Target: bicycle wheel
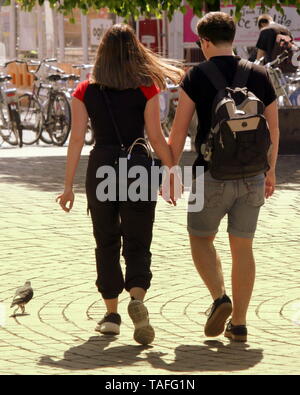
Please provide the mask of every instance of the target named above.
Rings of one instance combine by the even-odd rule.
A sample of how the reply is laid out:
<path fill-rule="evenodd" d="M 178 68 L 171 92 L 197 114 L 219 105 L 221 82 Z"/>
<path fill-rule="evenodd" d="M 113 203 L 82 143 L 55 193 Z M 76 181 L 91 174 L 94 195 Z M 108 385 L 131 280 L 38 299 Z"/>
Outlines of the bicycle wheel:
<path fill-rule="evenodd" d="M 28 94 L 24 94 L 19 97 L 18 103 L 19 105 L 20 121 L 22 129 L 22 139 L 24 144 L 29 145 L 33 144 L 38 141 L 41 135 L 42 129 L 43 119 L 41 107 L 37 99 L 32 95 Z"/>
<path fill-rule="evenodd" d="M 0 133 L 3 140 L 4 141 L 14 146 L 19 145 L 19 134 L 17 130 L 13 125 L 10 119 L 12 113 L 8 106 L 4 104 L 3 103 L 0 107 Z"/>
<path fill-rule="evenodd" d="M 23 145 L 23 131 L 20 120 L 20 116 L 18 107 L 14 106 L 11 110 L 12 128 L 14 132 L 17 137 L 18 142 L 18 146 L 21 148 Z"/>
<path fill-rule="evenodd" d="M 52 138 L 51 137 L 47 129 L 48 129 L 46 119 L 47 115 L 49 98 L 48 97 L 46 98 L 43 96 L 37 96 L 37 101 L 38 99 L 42 112 L 42 128 L 40 138 L 40 140 L 46 144 L 53 144 Z"/>
<path fill-rule="evenodd" d="M 49 133 L 45 127 L 43 127 L 41 132 L 40 139 L 43 142 L 47 144 L 53 144 L 53 141 Z"/>
<path fill-rule="evenodd" d="M 48 110 L 48 114 L 47 129 L 55 145 L 62 146 L 66 141 L 68 137 L 70 131 L 71 125 L 71 111 L 69 103 L 65 95 L 61 92 L 55 92 L 51 101 L 50 102 Z"/>

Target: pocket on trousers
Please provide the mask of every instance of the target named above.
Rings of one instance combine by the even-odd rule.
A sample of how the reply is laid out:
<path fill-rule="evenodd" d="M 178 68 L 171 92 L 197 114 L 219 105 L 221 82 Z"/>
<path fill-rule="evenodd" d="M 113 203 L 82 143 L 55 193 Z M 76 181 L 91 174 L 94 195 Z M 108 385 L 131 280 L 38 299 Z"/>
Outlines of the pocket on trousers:
<path fill-rule="evenodd" d="M 206 182 L 204 186 L 204 207 L 209 208 L 216 208 L 220 206 L 222 202 L 225 183 L 221 182 Z"/>
<path fill-rule="evenodd" d="M 255 207 L 259 207 L 263 205 L 265 201 L 265 182 L 264 178 L 259 180 L 250 182 L 246 181 L 246 185 L 248 190 L 248 193 L 246 199 L 246 203 L 251 206 Z"/>

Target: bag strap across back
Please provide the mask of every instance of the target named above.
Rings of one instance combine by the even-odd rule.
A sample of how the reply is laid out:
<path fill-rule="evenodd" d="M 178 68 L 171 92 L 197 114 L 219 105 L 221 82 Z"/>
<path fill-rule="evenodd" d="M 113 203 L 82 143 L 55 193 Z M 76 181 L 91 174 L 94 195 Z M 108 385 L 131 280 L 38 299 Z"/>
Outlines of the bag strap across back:
<path fill-rule="evenodd" d="M 232 85 L 234 88 L 238 87 L 243 88 L 246 86 L 253 63 L 249 61 L 244 59 L 240 59 L 238 63 L 237 69 Z"/>
<path fill-rule="evenodd" d="M 117 124 L 112 110 L 111 103 L 111 102 L 107 93 L 105 90 L 105 88 L 101 88 L 101 91 L 103 95 L 106 105 L 112 121 L 113 122 L 113 126 L 120 144 L 122 152 L 123 151 L 124 151 L 128 151 L 129 155 L 130 156 L 131 156 L 134 146 L 139 145 L 143 147 L 147 153 L 150 158 L 151 156 L 153 160 L 153 155 L 149 146 L 147 142 L 144 138 L 141 137 L 136 139 L 130 147 L 126 150 L 126 148 L 124 144 L 123 143 L 121 135 Z"/>
<path fill-rule="evenodd" d="M 124 151 L 126 150 L 125 146 L 123 143 L 119 129 L 114 117 L 111 106 L 111 103 L 107 93 L 104 88 L 101 88 L 101 91 L 103 94 L 104 99 L 113 124 L 114 129 L 122 149 Z"/>
<path fill-rule="evenodd" d="M 208 61 L 200 65 L 201 69 L 216 89 L 216 90 L 220 90 L 225 88 L 228 84 L 225 78 L 217 66 L 213 61 Z M 252 68 L 252 63 L 243 59 L 239 59 L 237 66 L 237 70 L 232 83 L 231 87 L 235 88 L 238 87 L 242 88 L 246 86 L 249 76 L 249 74 Z"/>
<path fill-rule="evenodd" d="M 228 85 L 226 80 L 222 73 L 220 71 L 216 64 L 212 61 L 208 61 L 200 65 L 201 69 L 208 78 L 213 85 L 218 91 L 225 88 Z"/>

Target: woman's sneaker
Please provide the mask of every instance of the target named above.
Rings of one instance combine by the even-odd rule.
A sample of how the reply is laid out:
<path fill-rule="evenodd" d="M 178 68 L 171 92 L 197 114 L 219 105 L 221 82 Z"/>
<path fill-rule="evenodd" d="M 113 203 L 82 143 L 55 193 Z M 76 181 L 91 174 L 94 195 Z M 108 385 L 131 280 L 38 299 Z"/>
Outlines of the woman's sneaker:
<path fill-rule="evenodd" d="M 103 334 L 110 335 L 118 335 L 120 332 L 121 318 L 119 314 L 117 313 L 109 313 L 111 314 L 106 313 L 104 317 L 101 321 L 99 321 L 95 329 L 95 331 L 97 331 Z"/>
<path fill-rule="evenodd" d="M 207 313 L 208 317 L 204 330 L 206 337 L 215 337 L 220 335 L 224 330 L 226 321 L 232 312 L 232 303 L 230 299 L 226 294 L 223 297 L 216 299 Z"/>
<path fill-rule="evenodd" d="M 239 342 L 246 342 L 247 340 L 247 327 L 244 325 L 233 325 L 230 320 L 227 325 L 225 331 L 224 336 L 234 341 Z"/>
<path fill-rule="evenodd" d="M 131 300 L 128 306 L 128 313 L 135 327 L 134 332 L 134 340 L 138 343 L 144 345 L 150 344 L 154 340 L 155 334 L 153 327 L 150 325 L 148 311 L 143 302 L 139 300 L 133 299 L 135 300 Z"/>

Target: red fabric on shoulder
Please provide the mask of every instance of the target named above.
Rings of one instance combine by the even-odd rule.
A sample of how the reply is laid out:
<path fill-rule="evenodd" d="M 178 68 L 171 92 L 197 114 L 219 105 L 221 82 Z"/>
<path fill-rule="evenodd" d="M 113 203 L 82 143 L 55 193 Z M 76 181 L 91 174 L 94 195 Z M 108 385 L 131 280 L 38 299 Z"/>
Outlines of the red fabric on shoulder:
<path fill-rule="evenodd" d="M 80 82 L 77 86 L 75 90 L 72 94 L 72 96 L 77 98 L 78 99 L 82 101 L 84 101 L 84 98 L 85 92 L 89 83 L 89 81 L 87 80 L 83 80 L 85 81 Z"/>
<path fill-rule="evenodd" d="M 148 100 L 150 99 L 160 92 L 160 90 L 154 83 L 153 85 L 149 87 L 147 86 L 140 86 L 140 88 L 142 91 L 144 95 L 147 99 Z"/>

